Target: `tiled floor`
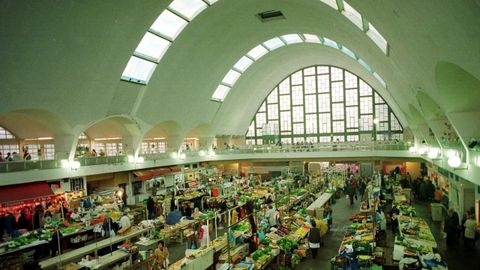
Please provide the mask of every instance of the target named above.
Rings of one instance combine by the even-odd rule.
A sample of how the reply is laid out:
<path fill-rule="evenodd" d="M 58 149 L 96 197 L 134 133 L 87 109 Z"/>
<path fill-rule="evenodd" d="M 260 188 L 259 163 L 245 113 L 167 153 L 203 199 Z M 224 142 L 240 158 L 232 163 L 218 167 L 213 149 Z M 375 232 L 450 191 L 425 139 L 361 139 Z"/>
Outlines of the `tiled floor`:
<path fill-rule="evenodd" d="M 338 249 L 343 239 L 344 233 L 345 232 L 343 228 L 351 223 L 348 219 L 349 216 L 358 212 L 360 206 L 357 200 L 352 206 L 344 196 L 336 201 L 336 203 L 332 205 L 333 215 L 333 223 L 330 230 L 325 238 L 325 245 L 320 248 L 318 255 L 315 260 L 310 257 L 303 259 L 295 269 L 304 270 L 326 270 L 330 269 L 330 259 L 338 254 Z"/>

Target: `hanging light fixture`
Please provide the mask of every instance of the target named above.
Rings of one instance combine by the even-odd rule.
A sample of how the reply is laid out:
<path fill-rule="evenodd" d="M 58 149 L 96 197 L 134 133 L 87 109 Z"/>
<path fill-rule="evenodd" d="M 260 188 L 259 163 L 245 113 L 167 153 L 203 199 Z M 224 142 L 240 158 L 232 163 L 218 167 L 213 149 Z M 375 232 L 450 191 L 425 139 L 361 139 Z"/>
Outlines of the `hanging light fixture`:
<path fill-rule="evenodd" d="M 447 163 L 448 161 L 448 165 L 453 168 L 457 168 L 460 167 L 460 166 L 462 162 L 459 156 L 458 155 L 454 155 L 454 156 L 449 157 Z"/>
<path fill-rule="evenodd" d="M 409 146 L 409 152 L 414 153 L 418 152 L 417 151 L 417 148 L 415 146 L 411 146 L 410 148 Z"/>
<path fill-rule="evenodd" d="M 428 157 L 431 159 L 436 159 L 438 157 L 439 153 L 440 152 L 438 148 L 432 147 L 434 148 L 430 148 L 428 152 Z"/>

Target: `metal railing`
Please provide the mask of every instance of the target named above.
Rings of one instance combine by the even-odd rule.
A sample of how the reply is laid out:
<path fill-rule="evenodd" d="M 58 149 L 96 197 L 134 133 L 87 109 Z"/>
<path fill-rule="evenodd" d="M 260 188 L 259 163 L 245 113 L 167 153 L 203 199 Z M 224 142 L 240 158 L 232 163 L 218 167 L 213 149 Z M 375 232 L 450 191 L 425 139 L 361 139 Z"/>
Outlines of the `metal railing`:
<path fill-rule="evenodd" d="M 216 155 L 248 154 L 265 153 L 281 153 L 304 152 L 346 151 L 366 151 L 389 150 L 407 150 L 408 146 L 402 142 L 340 142 L 336 143 L 328 143 L 308 144 L 296 145 L 298 144 L 282 145 L 267 145 L 249 146 L 242 148 L 218 149 L 214 150 Z M 61 160 L 23 160 L 21 161 L 16 161 L 0 162 L 0 173 L 17 172 L 22 171 L 51 169 L 62 168 Z M 109 164 L 115 165 L 128 163 L 128 157 L 124 155 L 112 156 L 82 157 L 75 158 L 75 161 L 78 161 L 82 167 L 89 166 Z M 158 154 L 143 154 L 144 160 L 149 161 L 163 160 L 172 158 L 171 153 L 160 153 Z M 189 150 L 183 152 L 186 158 L 199 157 L 208 155 L 208 151 Z"/>

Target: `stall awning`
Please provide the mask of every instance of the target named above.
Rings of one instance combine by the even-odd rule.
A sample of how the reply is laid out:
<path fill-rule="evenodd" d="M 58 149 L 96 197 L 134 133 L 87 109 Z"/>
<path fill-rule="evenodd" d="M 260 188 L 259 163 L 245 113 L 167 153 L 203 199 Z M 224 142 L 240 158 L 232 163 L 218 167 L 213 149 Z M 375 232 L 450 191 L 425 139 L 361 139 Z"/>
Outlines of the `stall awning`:
<path fill-rule="evenodd" d="M 39 198 L 46 197 L 50 197 L 55 195 L 51 188 L 45 181 L 40 181 L 42 182 L 37 182 L 22 184 L 4 186 L 0 186 L 0 203 L 3 204 L 11 202 L 18 202 L 32 200 Z"/>
<path fill-rule="evenodd" d="M 158 168 L 155 169 L 143 170 L 132 171 L 135 176 L 137 180 L 143 181 L 151 179 L 157 176 L 169 174 L 179 172 L 181 171 L 180 167 L 176 166 L 172 167 Z"/>

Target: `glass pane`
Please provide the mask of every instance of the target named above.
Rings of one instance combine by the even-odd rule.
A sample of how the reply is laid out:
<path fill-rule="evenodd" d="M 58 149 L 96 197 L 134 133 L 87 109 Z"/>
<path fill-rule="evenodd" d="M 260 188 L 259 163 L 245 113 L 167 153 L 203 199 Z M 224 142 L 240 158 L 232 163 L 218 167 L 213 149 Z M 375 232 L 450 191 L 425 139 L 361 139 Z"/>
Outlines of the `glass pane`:
<path fill-rule="evenodd" d="M 309 134 L 313 134 L 318 132 L 317 114 L 308 114 L 306 115 L 305 116 L 305 121 L 306 133 Z"/>
<path fill-rule="evenodd" d="M 280 109 L 281 111 L 285 110 L 289 110 L 291 109 L 290 96 L 291 95 L 281 95 L 280 98 Z"/>
<path fill-rule="evenodd" d="M 313 113 L 317 111 L 316 100 L 316 95 L 306 95 L 305 98 L 305 109 L 306 113 Z"/>
<path fill-rule="evenodd" d="M 308 77 L 304 77 L 304 88 L 305 94 L 315 93 L 316 91 L 316 77 L 314 76 L 306 76 Z M 314 72 L 314 69 L 313 70 Z"/>
<path fill-rule="evenodd" d="M 278 104 L 268 104 L 268 119 L 270 120 L 274 120 L 278 119 Z"/>
<path fill-rule="evenodd" d="M 296 106 L 294 107 L 293 108 L 293 121 L 296 122 L 302 122 L 305 120 L 303 119 L 304 115 L 303 106 Z"/>
<path fill-rule="evenodd" d="M 329 75 L 327 74 L 325 75 L 318 75 L 318 92 L 321 93 L 326 93 L 330 92 L 330 88 Z"/>
<path fill-rule="evenodd" d="M 302 105 L 303 103 L 303 91 L 302 86 L 293 86 L 292 89 L 292 105 Z"/>
<path fill-rule="evenodd" d="M 270 103 L 278 103 L 278 90 L 276 87 L 270 94 L 268 97 L 267 102 Z"/>
<path fill-rule="evenodd" d="M 318 111 L 321 112 L 330 112 L 330 94 L 319 94 L 318 97 Z"/>

